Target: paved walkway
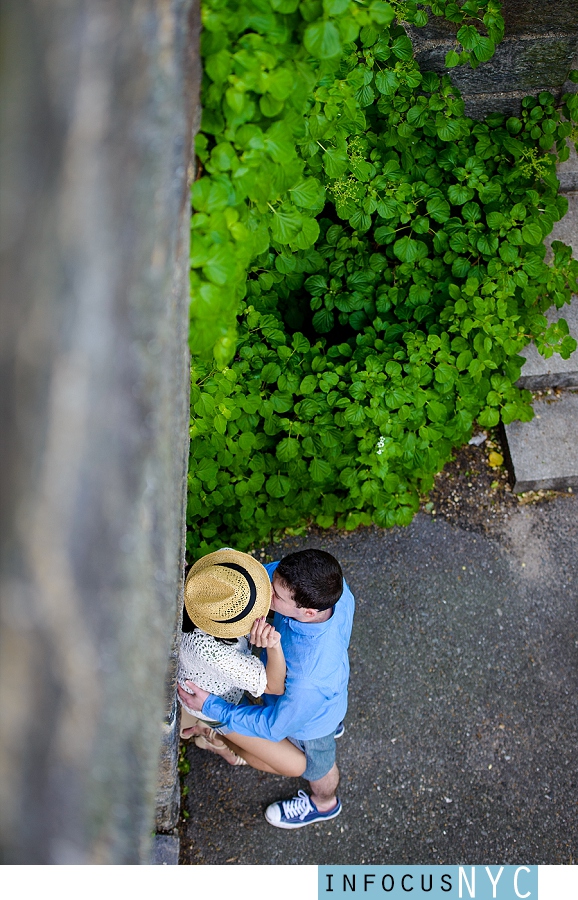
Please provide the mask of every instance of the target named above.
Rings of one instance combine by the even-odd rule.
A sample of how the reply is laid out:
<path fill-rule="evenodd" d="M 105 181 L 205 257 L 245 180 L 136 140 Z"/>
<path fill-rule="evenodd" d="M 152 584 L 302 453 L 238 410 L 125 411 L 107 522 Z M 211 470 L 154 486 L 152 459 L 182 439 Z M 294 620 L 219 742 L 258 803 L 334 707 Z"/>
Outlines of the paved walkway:
<path fill-rule="evenodd" d="M 290 796 L 306 783 L 230 767 L 217 758 L 191 747 L 187 750 L 192 769 L 187 777 L 189 818 L 181 833 L 181 864 L 487 864 L 572 864 L 578 861 L 578 613 L 578 508 L 575 496 L 559 497 L 547 503 L 519 507 L 491 538 L 420 514 L 407 529 L 366 529 L 357 533 L 291 539 L 276 547 L 279 554 L 314 545 L 332 552 L 340 561 L 358 602 L 351 649 L 350 703 L 345 734 L 337 744 L 344 812 L 336 820 L 289 833 L 266 824 L 261 811 L 274 799 Z"/>

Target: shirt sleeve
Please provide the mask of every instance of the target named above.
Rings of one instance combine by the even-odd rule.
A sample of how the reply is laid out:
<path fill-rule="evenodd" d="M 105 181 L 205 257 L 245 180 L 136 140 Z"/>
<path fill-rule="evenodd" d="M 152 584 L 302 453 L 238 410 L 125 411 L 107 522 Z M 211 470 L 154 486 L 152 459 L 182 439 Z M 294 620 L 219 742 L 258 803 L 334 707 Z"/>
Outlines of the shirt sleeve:
<path fill-rule="evenodd" d="M 202 712 L 209 717 L 221 722 L 234 732 L 248 736 L 256 736 L 277 742 L 301 730 L 315 715 L 325 702 L 325 698 L 315 690 L 305 688 L 293 691 L 286 688 L 285 694 L 277 698 L 271 703 L 265 706 L 251 706 L 247 705 L 235 706 L 213 695 L 209 696 L 203 705 Z"/>

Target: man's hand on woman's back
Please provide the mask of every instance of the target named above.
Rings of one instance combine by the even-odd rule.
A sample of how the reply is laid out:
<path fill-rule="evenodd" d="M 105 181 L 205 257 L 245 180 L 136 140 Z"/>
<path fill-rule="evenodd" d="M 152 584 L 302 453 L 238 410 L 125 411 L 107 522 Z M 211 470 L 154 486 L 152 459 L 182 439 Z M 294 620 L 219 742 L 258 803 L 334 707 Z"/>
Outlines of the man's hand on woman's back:
<path fill-rule="evenodd" d="M 211 694 L 199 687 L 190 681 L 185 681 L 188 690 L 184 690 L 179 684 L 177 688 L 178 694 L 185 707 L 192 712 L 200 712 L 205 701 Z"/>

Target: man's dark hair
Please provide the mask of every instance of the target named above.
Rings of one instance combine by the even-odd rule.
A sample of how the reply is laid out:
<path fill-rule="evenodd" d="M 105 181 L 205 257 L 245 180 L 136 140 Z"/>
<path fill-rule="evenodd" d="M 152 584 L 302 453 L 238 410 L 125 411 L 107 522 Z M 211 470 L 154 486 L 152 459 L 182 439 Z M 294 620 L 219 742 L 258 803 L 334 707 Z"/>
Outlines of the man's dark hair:
<path fill-rule="evenodd" d="M 291 553 L 283 558 L 274 572 L 291 592 L 297 607 L 324 610 L 331 608 L 338 602 L 343 590 L 343 574 L 339 563 L 332 555 L 324 551 L 315 549 L 309 549 Z"/>

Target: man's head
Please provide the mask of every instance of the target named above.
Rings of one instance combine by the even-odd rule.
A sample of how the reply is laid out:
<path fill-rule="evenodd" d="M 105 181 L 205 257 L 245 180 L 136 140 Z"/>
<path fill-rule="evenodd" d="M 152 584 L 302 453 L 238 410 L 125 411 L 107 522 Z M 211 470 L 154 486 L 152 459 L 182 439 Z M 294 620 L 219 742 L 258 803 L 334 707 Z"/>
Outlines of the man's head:
<path fill-rule="evenodd" d="M 330 554 L 321 550 L 309 549 L 292 553 L 282 559 L 273 575 L 271 607 L 281 614 L 303 621 L 318 621 L 327 618 L 332 608 L 340 598 L 343 590 L 343 577 L 341 568 L 337 560 Z"/>

